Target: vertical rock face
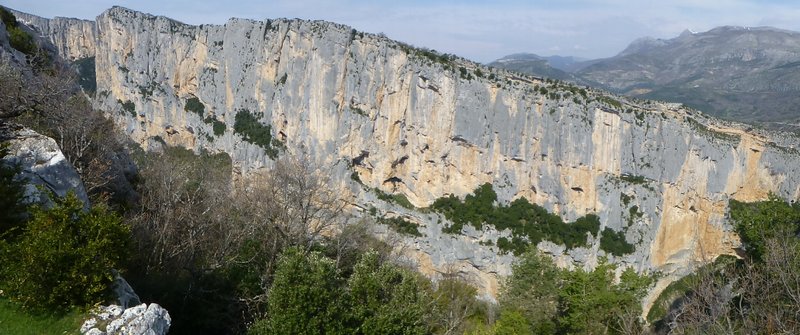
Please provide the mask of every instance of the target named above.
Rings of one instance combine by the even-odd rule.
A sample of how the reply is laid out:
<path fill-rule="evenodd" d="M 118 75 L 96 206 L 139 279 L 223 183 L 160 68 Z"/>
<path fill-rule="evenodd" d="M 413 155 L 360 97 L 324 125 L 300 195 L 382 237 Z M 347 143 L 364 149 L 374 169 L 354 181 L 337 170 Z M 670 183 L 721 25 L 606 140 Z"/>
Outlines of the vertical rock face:
<path fill-rule="evenodd" d="M 70 18 L 56 17 L 52 19 L 48 19 L 17 11 L 11 10 L 20 22 L 32 28 L 38 32 L 42 38 L 49 41 L 56 47 L 58 54 L 65 59 L 71 61 L 83 58 L 94 56 L 96 48 L 95 47 L 95 24 L 93 21 Z"/>
<path fill-rule="evenodd" d="M 748 133 L 734 125 L 728 125 L 673 105 L 625 100 L 590 91 L 584 95 L 572 87 L 492 71 L 463 60 L 442 60 L 376 35 L 363 34 L 337 24 L 296 20 L 255 21 L 232 19 L 224 25 L 193 26 L 116 7 L 97 18 L 97 105 L 111 113 L 132 138 L 142 143 L 157 135 L 171 144 L 229 152 L 241 172 L 271 164 L 265 150 L 246 141 L 234 131 L 236 115 L 246 109 L 272 128 L 272 135 L 286 144 L 287 152 L 304 152 L 324 163 L 347 162 L 367 186 L 404 194 L 416 206 L 423 207 L 445 194 L 465 195 L 486 181 L 493 184 L 502 202 L 523 196 L 571 220 L 586 213 L 598 213 L 603 226 L 625 231 L 627 240 L 638 245 L 636 253 L 615 259 L 645 269 L 673 269 L 733 252 L 739 241 L 724 223 L 728 199 L 759 200 L 773 192 L 789 200 L 798 198 L 800 160 L 794 138 Z M 199 113 L 185 111 L 187 100 L 195 98 L 205 107 Z M 343 168 L 334 177 L 345 183 L 352 172 Z M 589 250 L 588 262 L 599 253 L 597 240 Z M 214 134 L 213 121 L 224 123 L 224 131 Z M 437 247 L 432 241 L 421 249 Z M 420 218 L 421 224 L 436 224 Z"/>
<path fill-rule="evenodd" d="M 170 144 L 230 153 L 237 171 L 244 172 L 272 164 L 267 149 L 244 140 L 235 128 L 237 115 L 247 112 L 255 116 L 290 153 L 306 153 L 322 164 L 339 165 L 332 177 L 355 196 L 355 204 L 364 208 L 376 198 L 350 180 L 353 171 L 366 186 L 403 194 L 419 208 L 446 194 L 465 195 L 484 183 L 492 183 L 502 202 L 524 196 L 569 220 L 588 213 L 598 213 L 603 227 L 625 232 L 626 240 L 637 245 L 635 253 L 611 259 L 638 269 L 682 270 L 690 263 L 732 253 L 740 242 L 725 223 L 728 199 L 760 200 L 772 192 L 786 199 L 799 198 L 800 160 L 796 148 L 799 140 L 786 135 L 747 133 L 738 125 L 725 124 L 677 106 L 651 102 L 631 101 L 569 86 L 488 69 L 465 60 L 443 57 L 370 34 L 363 34 L 344 26 L 325 22 L 293 20 L 256 21 L 232 19 L 224 25 L 195 26 L 115 7 L 98 16 L 96 33 L 97 107 L 108 111 L 129 136 L 146 146 L 155 136 Z M 434 274 L 455 263 L 478 279 L 484 293 L 496 293 L 496 274 L 507 274 L 512 257 L 497 254 L 495 249 L 477 243 L 498 238 L 503 232 L 466 232 L 466 236 L 443 236 L 439 217 L 394 208 L 422 227 L 426 236 L 406 241 L 424 273 Z M 590 266 L 602 252 L 596 238 L 590 247 L 565 254 Z M 563 250 L 549 244 L 539 246 L 560 254 Z"/>

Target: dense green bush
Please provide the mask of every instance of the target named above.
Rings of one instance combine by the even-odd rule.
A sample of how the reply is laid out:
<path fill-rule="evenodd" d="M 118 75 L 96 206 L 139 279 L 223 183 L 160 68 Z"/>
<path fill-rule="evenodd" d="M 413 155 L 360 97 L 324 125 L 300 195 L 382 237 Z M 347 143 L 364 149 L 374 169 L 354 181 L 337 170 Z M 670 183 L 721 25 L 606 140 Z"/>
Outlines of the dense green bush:
<path fill-rule="evenodd" d="M 267 317 L 255 323 L 249 330 L 249 334 L 429 334 L 432 328 L 430 319 L 435 311 L 432 307 L 434 303 L 430 281 L 414 272 L 383 261 L 377 252 L 364 252 L 355 265 L 350 278 L 344 278 L 333 260 L 315 252 L 305 253 L 293 248 L 286 251 L 281 257 L 269 292 Z"/>
<path fill-rule="evenodd" d="M 513 235 L 512 240 L 498 240 L 498 247 L 505 251 L 514 251 L 517 255 L 526 249 L 526 241 L 535 244 L 543 240 L 548 240 L 558 244 L 563 244 L 570 248 L 586 246 L 586 233 L 594 235 L 598 233 L 600 224 L 598 216 L 591 214 L 578 218 L 574 223 L 566 223 L 557 215 L 550 213 L 542 207 L 531 203 L 526 198 L 518 198 L 508 205 L 496 205 L 497 196 L 491 184 L 485 183 L 471 194 L 466 196 L 463 201 L 452 195 L 435 200 L 431 208 L 436 211 L 444 214 L 454 224 L 442 230 L 448 233 L 459 233 L 465 224 L 470 224 L 480 230 L 483 224 L 490 224 L 499 230 L 510 229 Z"/>
<path fill-rule="evenodd" d="M 136 108 L 135 104 L 131 101 L 130 100 L 124 101 L 124 102 L 118 99 L 117 102 L 122 105 L 122 110 L 128 113 L 133 117 L 136 117 Z"/>
<path fill-rule="evenodd" d="M 2 270 L 3 284 L 9 297 L 30 309 L 64 310 L 74 306 L 84 306 L 103 301 L 113 277 L 110 269 L 121 267 L 126 259 L 130 235 L 128 227 L 122 223 L 122 219 L 105 207 L 97 206 L 88 211 L 84 211 L 84 205 L 73 193 L 62 199 L 56 199 L 52 209 L 32 208 L 30 219 L 18 238 L 5 245 L 2 255 L 3 266 Z"/>
<path fill-rule="evenodd" d="M 184 108 L 185 111 L 194 113 L 198 115 L 199 117 L 203 118 L 205 113 L 205 108 L 204 104 L 201 103 L 197 97 L 193 97 L 186 100 Z"/>
<path fill-rule="evenodd" d="M 400 217 L 394 217 L 390 218 L 379 218 L 378 223 L 387 225 L 396 232 L 406 235 L 421 237 L 422 233 L 418 229 L 417 225 L 406 220 Z"/>
<path fill-rule="evenodd" d="M 280 149 L 284 145 L 278 140 L 273 138 L 270 125 L 262 125 L 256 116 L 247 109 L 242 109 L 236 113 L 234 125 L 234 132 L 241 135 L 244 140 L 262 147 L 270 158 L 276 158 Z"/>
<path fill-rule="evenodd" d="M 616 266 L 602 261 L 593 271 L 558 269 L 550 257 L 539 253 L 534 247 L 519 258 L 512 269 L 512 274 L 502 286 L 500 297 L 500 307 L 503 313 L 510 311 L 524 317 L 528 327 L 538 334 L 612 334 L 621 333 L 619 326 L 625 317 L 629 317 L 628 321 L 637 324 L 641 306 L 640 301 L 654 282 L 654 277 L 637 275 L 630 267 L 622 272 L 618 282 L 615 281 Z M 520 328 L 519 317 L 515 317 L 514 328 Z"/>
<path fill-rule="evenodd" d="M 619 256 L 626 254 L 634 253 L 634 245 L 627 243 L 624 232 L 621 231 L 617 232 L 609 228 L 605 228 L 601 234 L 600 244 L 600 248 L 605 251 L 614 255 Z"/>
<path fill-rule="evenodd" d="M 338 273 L 334 262 L 317 253 L 306 255 L 298 249 L 289 249 L 281 257 L 269 292 L 268 311 L 268 317 L 256 323 L 250 330 L 249 334 L 349 334 L 346 330 L 346 319 L 345 292 L 343 288 L 343 280 Z"/>
<path fill-rule="evenodd" d="M 222 136 L 224 133 L 226 129 L 226 124 L 223 122 L 219 121 L 215 119 L 213 123 L 213 131 L 216 136 Z"/>
<path fill-rule="evenodd" d="M 212 124 L 212 126 L 213 132 L 215 136 L 222 136 L 224 133 L 226 129 L 226 125 L 224 122 L 220 121 L 213 117 L 209 116 L 202 121 L 207 124 Z"/>
<path fill-rule="evenodd" d="M 771 237 L 783 234 L 796 234 L 800 228 L 800 203 L 790 204 L 784 201 L 772 193 L 766 201 L 748 203 L 730 200 L 730 216 L 735 228 L 745 245 L 746 252 L 757 259 L 761 259 L 766 252 L 765 241 Z"/>
<path fill-rule="evenodd" d="M 432 303 L 430 282 L 419 274 L 389 263 L 381 263 L 378 254 L 374 252 L 366 252 L 356 265 L 353 274 L 349 279 L 348 284 L 351 308 L 348 315 L 354 319 L 354 333 L 363 334 L 426 334 L 430 333 L 428 325 L 425 320 L 431 310 Z"/>
<path fill-rule="evenodd" d="M 25 181 L 17 177 L 20 170 L 19 166 L 12 166 L 4 161 L 0 160 L 0 239 L 18 233 L 17 228 L 19 228 L 24 221 L 28 207 L 24 201 L 25 191 Z M 0 159 L 5 157 L 9 150 L 0 146 Z"/>
<path fill-rule="evenodd" d="M 16 17 L 10 12 L 4 8 L 0 7 L 0 15 L 8 33 L 10 45 L 15 49 L 27 55 L 32 55 L 36 53 L 38 49 L 35 44 L 32 37 L 26 32 L 19 27 Z"/>

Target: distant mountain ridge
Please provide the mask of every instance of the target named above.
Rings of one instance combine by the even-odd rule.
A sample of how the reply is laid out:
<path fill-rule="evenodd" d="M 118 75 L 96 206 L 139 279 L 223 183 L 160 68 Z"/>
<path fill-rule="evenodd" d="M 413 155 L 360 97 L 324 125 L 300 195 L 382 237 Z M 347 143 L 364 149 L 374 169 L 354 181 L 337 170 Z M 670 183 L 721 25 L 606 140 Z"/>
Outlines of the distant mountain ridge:
<path fill-rule="evenodd" d="M 531 74 L 542 77 L 578 82 L 580 80 L 571 73 L 574 69 L 574 65 L 586 60 L 574 57 L 554 56 L 545 57 L 530 53 L 519 53 L 506 56 L 487 65 L 514 71 Z"/>
<path fill-rule="evenodd" d="M 616 56 L 604 59 L 585 61 L 570 65 L 571 71 L 551 77 L 599 87 L 630 96 L 677 102 L 722 118 L 751 123 L 759 123 L 775 128 L 796 128 L 800 117 L 800 63 L 800 33 L 769 27 L 746 27 L 725 26 L 698 33 L 685 31 L 677 37 L 670 39 L 643 38 L 636 40 Z M 498 61 L 490 65 L 547 77 L 549 68 L 536 69 L 520 61 L 502 63 Z"/>

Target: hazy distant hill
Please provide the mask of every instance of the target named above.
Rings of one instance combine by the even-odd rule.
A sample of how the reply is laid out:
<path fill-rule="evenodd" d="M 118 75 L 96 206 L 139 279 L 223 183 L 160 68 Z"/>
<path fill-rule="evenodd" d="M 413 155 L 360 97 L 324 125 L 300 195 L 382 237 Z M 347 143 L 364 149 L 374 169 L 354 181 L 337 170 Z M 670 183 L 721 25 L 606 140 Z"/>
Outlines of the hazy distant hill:
<path fill-rule="evenodd" d="M 544 57 L 529 53 L 521 53 L 506 56 L 487 65 L 524 73 L 532 74 L 537 76 L 570 81 L 580 81 L 570 72 L 575 64 L 579 63 L 582 59 L 571 57 L 556 56 Z"/>
<path fill-rule="evenodd" d="M 574 72 L 570 73 L 577 82 L 588 83 L 628 95 L 670 101 L 681 102 L 686 105 L 720 117 L 748 122 L 767 123 L 772 127 L 781 127 L 800 120 L 800 68 L 800 33 L 767 27 L 751 28 L 726 26 L 699 33 L 686 32 L 675 38 L 666 40 L 646 38 L 635 41 L 618 55 L 610 58 L 583 62 L 570 65 Z M 514 62 L 496 63 L 492 64 L 512 70 L 534 73 L 546 76 L 544 71 L 528 71 L 526 67 Z M 570 77 L 563 74 L 552 78 L 562 79 Z"/>

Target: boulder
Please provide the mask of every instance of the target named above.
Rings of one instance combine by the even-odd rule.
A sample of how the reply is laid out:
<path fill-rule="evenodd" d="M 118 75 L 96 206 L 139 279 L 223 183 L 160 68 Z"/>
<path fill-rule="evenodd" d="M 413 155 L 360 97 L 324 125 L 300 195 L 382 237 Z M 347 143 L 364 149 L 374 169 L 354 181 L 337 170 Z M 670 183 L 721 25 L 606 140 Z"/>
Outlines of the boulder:
<path fill-rule="evenodd" d="M 8 155 L 2 160 L 14 165 L 18 165 L 21 169 L 21 177 L 28 181 L 26 196 L 29 202 L 47 204 L 51 201 L 47 193 L 52 192 L 55 196 L 63 197 L 71 191 L 86 204 L 89 204 L 88 196 L 78 173 L 66 158 L 54 139 L 40 134 L 30 129 L 11 123 L 0 123 L 0 142 L 8 146 Z"/>
<path fill-rule="evenodd" d="M 171 319 L 167 310 L 155 303 L 150 304 L 142 304 L 125 309 L 118 305 L 100 306 L 92 312 L 93 317 L 85 321 L 80 330 L 82 334 L 91 335 L 112 335 L 116 334 L 125 335 L 162 335 L 167 333 L 171 324 Z"/>

